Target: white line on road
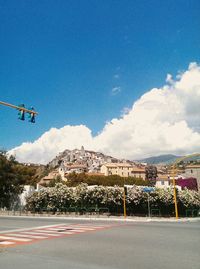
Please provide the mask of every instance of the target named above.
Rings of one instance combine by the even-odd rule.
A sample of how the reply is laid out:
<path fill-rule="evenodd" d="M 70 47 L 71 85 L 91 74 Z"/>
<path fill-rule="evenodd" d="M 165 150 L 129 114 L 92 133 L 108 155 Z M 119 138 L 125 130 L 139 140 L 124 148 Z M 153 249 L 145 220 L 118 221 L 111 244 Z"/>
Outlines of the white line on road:
<path fill-rule="evenodd" d="M 2 241 L 4 242 L 0 242 L 0 245 L 7 245 L 16 244 L 14 242 L 6 241 Z"/>
<path fill-rule="evenodd" d="M 28 239 L 15 237 L 4 236 L 0 236 L 0 239 L 3 239 L 16 241 L 27 242 L 32 241 L 32 239 Z"/>
<path fill-rule="evenodd" d="M 47 230 L 35 230 L 33 231 L 44 235 L 55 236 L 60 236 L 62 235 L 58 232 L 59 233 L 49 231 Z"/>
<path fill-rule="evenodd" d="M 59 234 L 55 234 L 43 232 L 29 231 L 31 232 L 23 232 L 23 234 L 31 235 L 46 236 L 59 236 L 60 232 Z"/>
<path fill-rule="evenodd" d="M 43 226 L 39 226 L 28 228 L 15 229 L 13 230 L 0 231 L 0 235 L 1 234 L 16 232 L 27 231 L 31 230 L 40 229 L 51 227 L 55 227 L 59 226 L 66 225 L 66 223 L 62 223 L 60 224 L 49 225 Z"/>
<path fill-rule="evenodd" d="M 25 237 L 25 238 L 29 237 L 27 238 L 38 239 L 46 239 L 47 237 L 42 236 L 38 236 L 34 235 L 34 236 L 30 234 L 25 235 L 27 234 L 16 234 L 18 233 L 14 234 L 15 233 L 12 234 L 8 234 L 6 235 L 10 236 Z"/>

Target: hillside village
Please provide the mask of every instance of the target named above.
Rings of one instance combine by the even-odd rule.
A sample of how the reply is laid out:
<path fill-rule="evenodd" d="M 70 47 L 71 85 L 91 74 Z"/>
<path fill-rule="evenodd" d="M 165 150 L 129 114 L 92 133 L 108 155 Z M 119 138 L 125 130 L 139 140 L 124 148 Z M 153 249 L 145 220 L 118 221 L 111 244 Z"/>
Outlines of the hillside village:
<path fill-rule="evenodd" d="M 48 185 L 51 181 L 57 177 L 61 177 L 62 181 L 67 181 L 68 175 L 72 173 L 80 174 L 81 173 L 85 173 L 88 175 L 95 175 L 104 176 L 117 175 L 121 177 L 130 177 L 139 178 L 145 181 L 146 177 L 146 171 L 148 164 L 143 162 L 126 160 L 122 159 L 118 159 L 111 156 L 108 156 L 102 153 L 93 151 L 85 150 L 83 146 L 80 148 L 82 149 L 66 150 L 62 152 L 51 161 L 48 165 L 51 169 L 51 172 L 40 180 L 39 185 Z M 172 185 L 172 171 L 170 165 L 162 164 L 153 165 L 157 168 L 156 186 L 160 188 L 164 188 L 168 187 Z M 189 178 L 196 178 L 197 180 L 198 189 L 200 189 L 200 165 L 196 164 L 189 165 L 189 164 L 184 167 L 180 166 L 178 170 L 175 171 L 175 179 L 182 178 L 182 179 Z"/>
<path fill-rule="evenodd" d="M 47 166 L 27 163 L 26 164 L 18 163 L 12 155 L 9 159 L 4 152 L 1 155 L 1 167 L 0 172 L 7 187 L 10 191 L 10 184 L 13 189 L 13 187 L 10 177 L 12 174 L 12 179 L 15 184 L 15 188 L 10 195 L 10 201 L 6 198 L 7 193 L 1 188 L 1 204 L 6 207 L 25 206 L 27 202 L 27 197 L 40 197 L 39 193 L 41 192 L 48 196 L 48 192 L 57 190 L 55 188 L 64 188 L 66 192 L 71 188 L 74 192 L 83 186 L 87 186 L 89 190 L 98 188 L 100 192 L 106 188 L 107 192 L 111 187 L 114 192 L 125 186 L 140 193 L 145 188 L 153 188 L 161 198 L 162 190 L 166 194 L 173 191 L 173 186 L 172 165 L 161 164 L 151 165 L 137 161 L 122 160 L 105 155 L 103 153 L 86 150 L 82 145 L 81 149 L 66 150 L 57 155 Z M 176 188 L 183 192 L 182 193 L 187 196 L 186 190 L 191 191 L 191 195 L 195 195 L 196 191 L 200 190 L 200 162 L 196 161 L 182 163 L 176 167 L 175 176 L 175 180 Z M 16 197 L 17 193 L 19 198 Z"/>
<path fill-rule="evenodd" d="M 62 180 L 67 181 L 67 176 L 71 173 L 86 173 L 90 175 L 106 175 L 104 176 L 113 175 L 118 175 L 124 177 L 132 176 L 145 179 L 145 164 L 137 163 L 132 161 L 126 160 L 122 160 L 106 155 L 102 153 L 93 151 L 85 150 L 83 146 L 79 149 L 70 150 L 66 150 L 62 152 L 57 156 L 48 164 L 52 171 L 46 177 L 42 178 L 42 183 L 49 181 L 57 176 L 61 176 Z"/>

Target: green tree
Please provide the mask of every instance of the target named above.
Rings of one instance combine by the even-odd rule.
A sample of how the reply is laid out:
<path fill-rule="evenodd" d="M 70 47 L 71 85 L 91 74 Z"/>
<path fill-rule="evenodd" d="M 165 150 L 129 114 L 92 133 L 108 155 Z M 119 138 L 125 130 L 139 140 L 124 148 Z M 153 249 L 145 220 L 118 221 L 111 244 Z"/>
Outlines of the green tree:
<path fill-rule="evenodd" d="M 152 165 L 147 165 L 145 169 L 146 177 L 146 181 L 147 179 L 150 183 L 150 185 L 154 186 L 156 182 L 157 174 L 157 170 L 156 166 Z"/>
<path fill-rule="evenodd" d="M 5 207 L 9 208 L 18 200 L 18 196 L 23 190 L 23 186 L 29 184 L 33 183 L 35 174 L 36 168 L 31 167 L 18 163 L 13 156 L 7 157 L 6 152 L 1 151 L 0 154 L 0 207 Z"/>

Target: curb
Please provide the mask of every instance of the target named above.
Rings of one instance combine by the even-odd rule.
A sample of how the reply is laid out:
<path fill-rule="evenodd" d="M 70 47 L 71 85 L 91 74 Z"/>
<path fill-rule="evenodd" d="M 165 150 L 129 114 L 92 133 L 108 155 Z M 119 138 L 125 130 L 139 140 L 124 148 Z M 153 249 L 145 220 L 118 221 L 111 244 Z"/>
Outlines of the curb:
<path fill-rule="evenodd" d="M 31 216 L 23 215 L 19 216 L 13 215 L 0 215 L 0 218 L 19 218 L 36 219 L 40 219 L 59 220 L 80 220 L 95 221 L 99 221 L 127 222 L 164 222 L 179 223 L 184 222 L 182 223 L 189 222 L 196 222 L 200 221 L 200 219 L 199 217 L 195 218 L 181 218 L 177 220 L 175 219 L 177 218 L 159 218 L 139 217 L 129 217 L 125 218 L 121 217 L 96 217 L 88 216 L 82 217 L 76 216 L 78 217 L 68 216 L 48 216 L 50 215 L 42 216 Z"/>

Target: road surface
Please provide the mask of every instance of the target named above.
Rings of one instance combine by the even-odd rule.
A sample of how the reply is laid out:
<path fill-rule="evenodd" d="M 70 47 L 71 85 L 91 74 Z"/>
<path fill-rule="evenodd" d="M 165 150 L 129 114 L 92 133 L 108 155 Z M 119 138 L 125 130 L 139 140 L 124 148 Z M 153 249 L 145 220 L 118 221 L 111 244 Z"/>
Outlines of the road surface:
<path fill-rule="evenodd" d="M 200 222 L 185 222 L 181 223 L 161 222 L 136 222 L 126 223 L 122 222 L 79 220 L 53 220 L 49 218 L 44 219 L 30 218 L 12 218 L 0 217 L 0 269 L 34 269 L 38 268 L 59 269 L 144 269 L 200 269 Z"/>

